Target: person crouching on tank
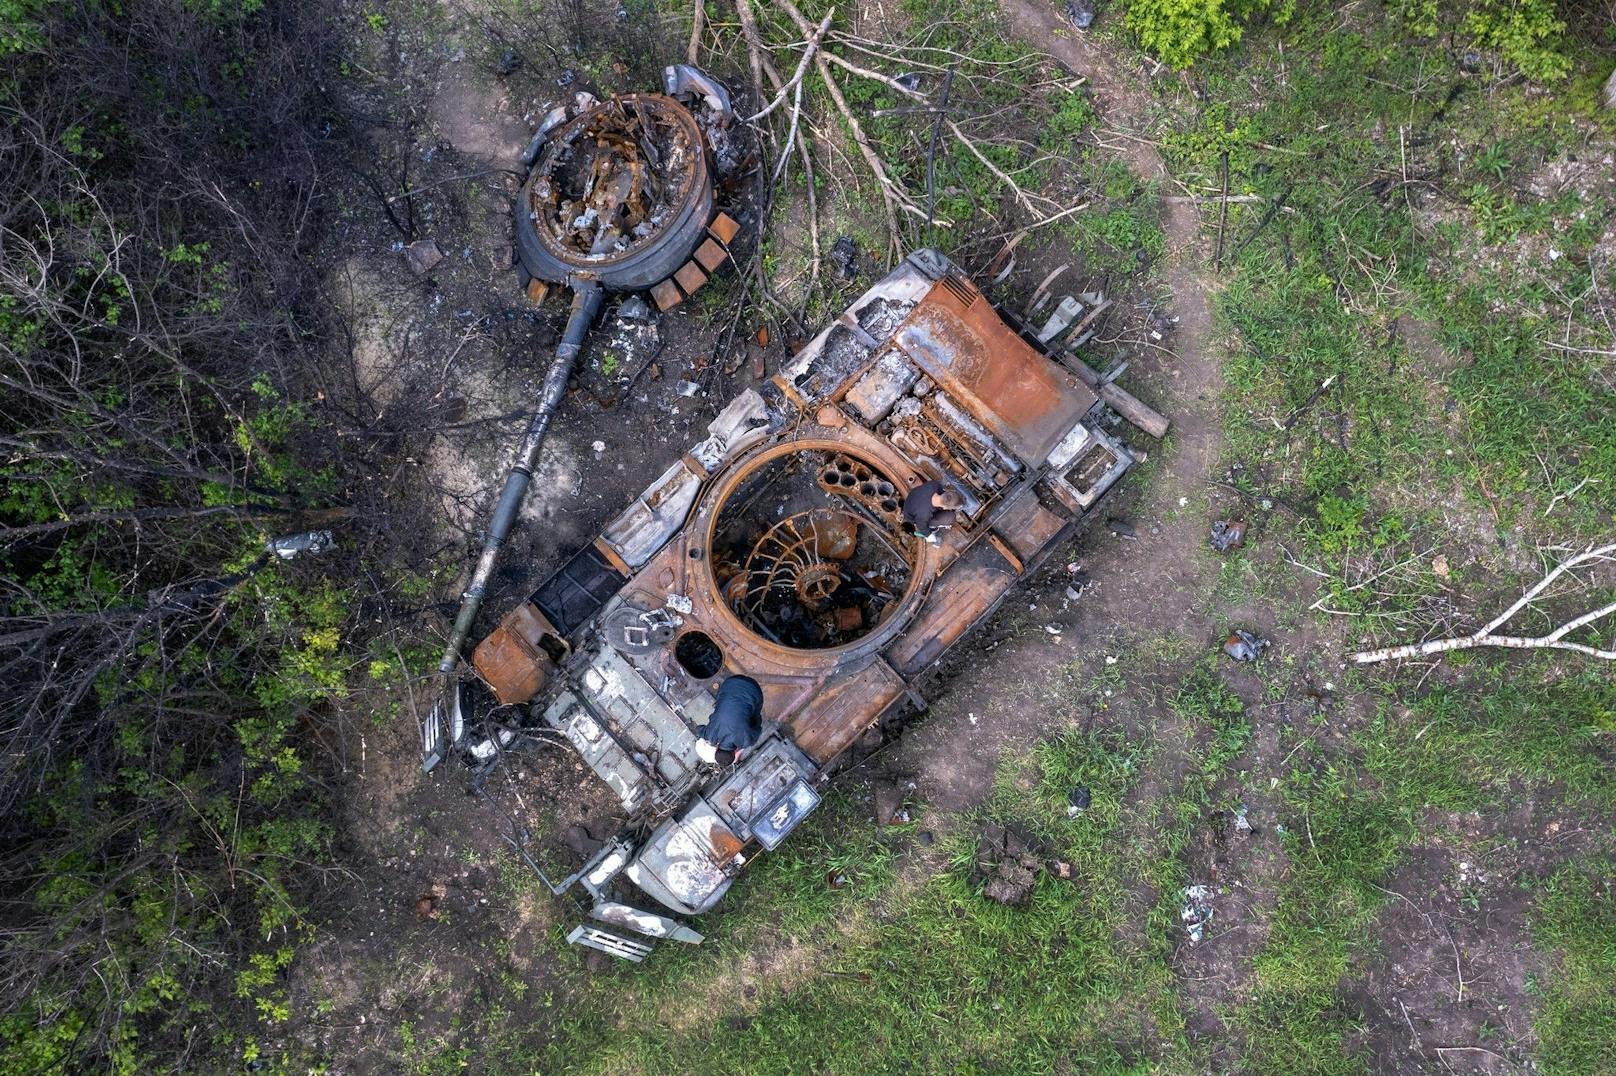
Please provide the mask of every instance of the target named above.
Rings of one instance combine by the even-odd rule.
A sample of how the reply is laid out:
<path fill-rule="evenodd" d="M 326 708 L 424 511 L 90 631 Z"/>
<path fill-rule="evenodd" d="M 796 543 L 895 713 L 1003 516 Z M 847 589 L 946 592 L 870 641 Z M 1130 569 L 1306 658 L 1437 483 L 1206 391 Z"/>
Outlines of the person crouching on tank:
<path fill-rule="evenodd" d="M 761 737 L 763 697 L 760 685 L 752 678 L 742 675 L 733 675 L 726 678 L 719 688 L 711 717 L 700 733 L 696 746 L 697 755 L 706 763 L 726 767 L 738 762 L 746 752 Z"/>
<path fill-rule="evenodd" d="M 965 501 L 958 491 L 945 487 L 941 481 L 932 480 L 917 487 L 908 494 L 904 502 L 902 511 L 904 522 L 911 533 L 931 544 L 939 544 L 939 532 L 954 525 Z"/>

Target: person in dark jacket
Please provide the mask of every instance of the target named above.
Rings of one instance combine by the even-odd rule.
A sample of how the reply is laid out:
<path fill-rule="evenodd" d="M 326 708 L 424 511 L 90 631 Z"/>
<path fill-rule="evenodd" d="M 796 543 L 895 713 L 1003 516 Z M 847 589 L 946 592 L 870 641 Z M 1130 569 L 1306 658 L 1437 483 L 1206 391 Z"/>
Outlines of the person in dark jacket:
<path fill-rule="evenodd" d="M 919 485 L 906 496 L 903 506 L 903 520 L 915 535 L 932 542 L 936 532 L 951 526 L 955 523 L 958 511 L 963 507 L 964 501 L 957 491 L 945 487 L 941 481 L 933 480 Z"/>
<path fill-rule="evenodd" d="M 763 694 L 757 681 L 744 675 L 733 675 L 726 678 L 719 688 L 711 717 L 701 732 L 696 745 L 697 754 L 707 763 L 728 766 L 739 760 L 747 749 L 759 739 L 762 731 Z"/>

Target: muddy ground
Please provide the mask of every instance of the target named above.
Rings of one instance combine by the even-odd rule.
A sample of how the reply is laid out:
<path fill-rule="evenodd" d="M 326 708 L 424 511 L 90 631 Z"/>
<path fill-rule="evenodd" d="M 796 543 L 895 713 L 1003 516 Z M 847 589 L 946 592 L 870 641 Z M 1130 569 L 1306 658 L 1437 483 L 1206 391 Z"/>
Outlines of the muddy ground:
<path fill-rule="evenodd" d="M 1227 678 L 1251 713 L 1256 736 L 1230 792 L 1248 804 L 1253 835 L 1237 838 L 1211 818 L 1187 852 L 1191 877 L 1218 887 L 1216 924 L 1199 946 L 1177 937 L 1173 959 L 1191 1040 L 1222 1059 L 1226 1008 L 1247 990 L 1286 863 L 1269 782 L 1371 716 L 1342 685 L 1345 627 L 1304 614 L 1313 582 L 1266 535 L 1271 512 L 1233 493 L 1223 432 L 1219 342 L 1211 316 L 1210 225 L 1147 141 L 1156 121 L 1146 65 L 1068 31 L 1056 6 L 1036 0 L 1006 0 L 1003 13 L 1014 36 L 1048 50 L 1061 69 L 1083 76 L 1104 122 L 1094 141 L 1156 187 L 1168 251 L 1144 273 L 1107 282 L 1117 306 L 1093 358 L 1106 368 L 1127 360 L 1126 386 L 1173 419 L 1165 442 L 1130 435 L 1147 458 L 1080 537 L 1026 583 L 927 689 L 933 704 L 894 742 L 844 776 L 852 788 L 910 781 L 920 829 L 945 835 L 988 795 L 1000 763 L 1059 731 L 1105 722 L 1148 728 L 1167 748 L 1149 780 L 1171 785 L 1200 756 L 1200 735 L 1162 703 L 1171 684 L 1237 625 L 1274 640 L 1266 674 L 1231 667 Z M 375 113 L 376 175 L 390 177 L 382 194 L 358 194 L 334 240 L 329 289 L 355 334 L 333 368 L 376 429 L 435 428 L 389 489 L 432 598 L 400 631 L 399 643 L 436 655 L 479 530 L 566 312 L 559 298 L 537 307 L 525 299 L 512 264 L 508 209 L 529 132 L 549 108 L 579 88 L 619 89 L 683 54 L 682 23 L 643 13 L 624 19 L 623 39 L 646 51 L 621 58 L 597 35 L 574 67 L 560 64 L 507 15 L 453 4 L 393 17 L 378 31 L 351 12 L 371 76 L 349 90 Z M 601 958 L 555 943 L 576 912 L 539 895 L 507 835 L 528 834 L 543 865 L 560 870 L 615 828 L 611 799 L 566 751 L 524 747 L 481 783 L 452 766 L 421 775 L 416 722 L 431 690 L 425 679 L 412 685 L 377 684 L 355 722 L 346 778 L 345 909 L 302 963 L 298 991 L 321 1002 L 323 1015 L 287 1033 L 353 1072 L 394 1070 L 400 1023 L 419 1041 L 454 1036 L 474 1012 L 499 1005 L 537 1041 L 555 1028 L 580 968 L 602 970 Z M 1457 1071 L 1513 1069 L 1530 1040 L 1528 978 L 1544 969 L 1527 942 L 1523 899 L 1508 882 L 1593 840 L 1524 804 L 1498 818 L 1453 817 L 1442 830 L 1470 839 L 1418 847 L 1390 881 L 1376 952 L 1354 978 L 1369 1054 L 1384 1072 L 1440 1065 L 1468 1050 Z M 722 404 L 779 367 L 789 333 L 758 314 L 732 330 L 729 314 L 740 286 L 733 273 L 628 346 L 611 300 L 544 450 L 544 462 L 486 608 L 497 611 L 527 593 L 693 442 Z M 1238 570 L 1267 577 L 1260 601 L 1218 598 L 1222 559 L 1207 548 L 1207 525 L 1222 515 L 1246 518 L 1253 537 Z M 1067 255 L 1057 242 L 1030 241 L 997 297 L 1013 308 Z M 736 963 L 735 989 L 814 963 L 784 942 Z M 406 264 L 406 244 L 431 240 L 445 257 L 424 274 Z M 1490 1045 L 1475 1038 L 1483 1012 L 1511 1032 Z M 838 285 L 846 299 L 880 274 L 868 256 L 857 279 Z M 905 869 L 924 874 L 940 865 L 918 844 Z"/>

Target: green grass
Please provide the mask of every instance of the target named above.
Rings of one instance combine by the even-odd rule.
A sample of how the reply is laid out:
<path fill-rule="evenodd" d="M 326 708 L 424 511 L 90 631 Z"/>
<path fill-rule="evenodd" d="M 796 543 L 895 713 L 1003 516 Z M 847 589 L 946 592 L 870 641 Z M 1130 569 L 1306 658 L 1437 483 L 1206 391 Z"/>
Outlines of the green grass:
<path fill-rule="evenodd" d="M 655 960 L 637 968 L 615 968 L 577 984 L 582 992 L 548 1052 L 529 1060 L 545 1072 L 563 1065 L 588 1071 L 918 1071 L 1113 1072 L 1195 1071 L 1204 1061 L 1188 1042 L 1170 957 L 1181 931 L 1177 911 L 1188 876 L 1184 850 L 1210 811 L 1233 803 L 1226 785 L 1253 734 L 1243 706 L 1210 657 L 1195 662 L 1166 694 L 1175 723 L 1168 740 L 1108 726 L 1062 734 L 1004 762 L 983 807 L 953 820 L 940 857 L 922 858 L 911 832 L 871 826 L 861 803 L 835 796 L 779 852 L 763 857 L 732 891 L 722 911 L 697 925 L 711 936 L 701 948 L 662 947 Z M 988 819 L 1021 828 L 1051 857 L 1072 865 L 1072 880 L 1042 875 L 1027 909 L 1004 908 L 983 898 L 971 877 L 977 832 Z M 780 976 L 758 975 L 756 997 L 739 996 L 726 987 L 760 950 Z M 1089 809 L 1073 819 L 1066 814 L 1070 791 L 1079 784 L 1092 790 Z M 824 883 L 830 871 L 845 873 L 853 884 L 835 890 Z M 1149 771 L 1159 778 L 1147 796 L 1140 780 Z M 1131 701 L 1129 714 L 1148 711 Z"/>
<path fill-rule="evenodd" d="M 1560 869 L 1546 881 L 1534 913 L 1534 938 L 1540 946 L 1552 954 L 1553 966 L 1535 1026 L 1539 1044 L 1538 1058 L 1542 1071 L 1558 1076 L 1591 1076 L 1609 1071 L 1612 1044 L 1616 1042 L 1616 885 L 1616 862 L 1601 860 Z"/>
<path fill-rule="evenodd" d="M 731 894 L 739 915 L 725 918 L 717 943 L 619 975 L 636 1000 L 612 1024 L 593 1027 L 589 1049 L 571 1035 L 557 1058 L 591 1056 L 596 1070 L 796 1072 L 801 1071 L 1056 1071 L 1066 1064 L 1097 1072 L 1136 1072 L 1185 1050 L 1162 938 L 1138 929 L 1146 899 L 1135 891 L 1138 863 L 1120 834 L 1135 811 L 1128 798 L 1141 770 L 1146 748 L 1110 731 L 1063 737 L 1008 766 L 983 814 L 1022 824 L 1075 869 L 1076 881 L 1041 878 L 1028 909 L 1004 908 L 982 898 L 970 880 L 975 826 L 946 846 L 950 864 L 938 874 L 919 863 L 905 885 L 883 870 L 866 877 L 870 835 L 884 836 L 862 820 L 827 815 L 815 833 L 800 833 Z M 657 1013 L 756 943 L 765 920 L 773 937 L 801 938 L 817 953 L 815 965 L 795 987 L 764 982 L 756 1006 L 724 997 L 724 1011 L 681 1033 L 659 1023 Z M 1075 782 L 1093 788 L 1092 809 L 1075 820 L 1065 818 L 1066 795 Z M 828 889 L 823 878 L 833 862 L 862 880 L 843 890 Z M 854 917 L 863 917 L 869 928 L 843 931 Z"/>
<path fill-rule="evenodd" d="M 1616 501 L 1616 425 L 1605 421 L 1604 358 L 1555 350 L 1545 343 L 1565 329 L 1596 333 L 1602 325 L 1586 303 L 1566 306 L 1593 281 L 1592 245 L 1611 220 L 1609 206 L 1583 204 L 1573 192 L 1542 199 L 1523 190 L 1524 177 L 1554 155 L 1582 150 L 1595 120 L 1581 105 L 1554 110 L 1528 107 L 1533 97 L 1518 86 L 1447 99 L 1447 85 L 1428 78 L 1437 54 L 1382 25 L 1340 29 L 1324 11 L 1301 13 L 1286 38 L 1286 91 L 1276 94 L 1278 52 L 1266 47 L 1207 65 L 1207 96 L 1214 104 L 1174 112 L 1166 151 L 1180 179 L 1202 190 L 1217 190 L 1221 155 L 1228 153 L 1232 191 L 1262 194 L 1265 204 L 1230 209 L 1228 281 L 1215 309 L 1232 351 L 1227 367 L 1230 456 L 1244 462 L 1247 488 L 1283 496 L 1312 518 L 1301 533 L 1326 560 L 1408 552 L 1401 540 L 1441 497 L 1499 514 L 1503 525 L 1564 542 L 1594 537 Z M 1450 358 L 1438 368 L 1407 349 L 1399 317 L 1427 321 Z M 1405 195 L 1398 182 L 1406 169 L 1424 178 L 1441 171 L 1443 195 L 1429 194 L 1429 181 Z M 1287 207 L 1236 257 L 1266 207 L 1285 194 Z M 1416 197 L 1437 224 L 1410 213 Z M 1549 505 L 1587 479 L 1576 498 Z"/>
<path fill-rule="evenodd" d="M 1616 802 L 1616 780 L 1599 750 L 1616 706 L 1616 686 L 1599 673 L 1560 679 L 1477 667 L 1460 687 L 1440 688 L 1401 703 L 1385 697 L 1374 720 L 1354 735 L 1356 754 L 1294 769 L 1282 781 L 1284 844 L 1289 866 L 1272 915 L 1268 940 L 1254 962 L 1253 996 L 1226 1015 L 1244 1036 L 1247 1061 L 1254 1071 L 1325 1073 L 1362 1071 L 1366 1063 L 1345 1048 L 1361 1019 L 1341 1001 L 1340 984 L 1355 973 L 1354 959 L 1367 951 L 1389 876 L 1411 846 L 1436 837 L 1427 819 L 1431 810 L 1479 811 L 1523 794 L 1558 797 L 1570 811 L 1581 805 L 1607 809 Z M 1559 1047 L 1545 1042 L 1544 1058 L 1565 1057 L 1565 1071 L 1595 1071 L 1584 1030 L 1598 1017 L 1600 996 L 1608 1014 L 1613 995 L 1607 990 L 1546 1002 L 1544 1021 L 1563 1011 L 1567 1030 Z"/>
<path fill-rule="evenodd" d="M 1362 1071 L 1362 1061 L 1345 1050 L 1345 1038 L 1359 1023 L 1336 994 L 1351 959 L 1369 933 L 1384 894 L 1378 887 L 1416 835 L 1412 821 L 1392 798 L 1362 787 L 1346 769 L 1329 766 L 1291 774 L 1283 784 L 1283 840 L 1289 866 L 1271 918 L 1268 940 L 1254 961 L 1253 995 L 1228 1018 L 1245 1037 L 1245 1057 L 1251 1069 L 1258 1072 L 1339 1073 Z"/>
<path fill-rule="evenodd" d="M 1426 806 L 1449 810 L 1476 810 L 1496 803 L 1518 785 L 1552 789 L 1566 806 L 1616 807 L 1616 773 L 1609 764 L 1607 743 L 1616 724 L 1616 685 L 1604 669 L 1589 669 L 1561 678 L 1545 662 L 1537 672 L 1476 663 L 1456 684 L 1436 687 L 1413 700 L 1403 714 L 1388 700 L 1362 736 L 1365 770 L 1414 810 Z"/>

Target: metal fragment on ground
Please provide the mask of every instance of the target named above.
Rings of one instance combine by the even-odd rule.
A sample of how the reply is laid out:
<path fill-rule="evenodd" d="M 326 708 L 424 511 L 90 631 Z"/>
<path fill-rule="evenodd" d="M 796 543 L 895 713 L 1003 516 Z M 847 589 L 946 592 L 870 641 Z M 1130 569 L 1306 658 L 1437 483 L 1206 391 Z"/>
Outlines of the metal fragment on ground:
<path fill-rule="evenodd" d="M 1245 662 L 1252 662 L 1257 660 L 1270 644 L 1268 640 L 1262 638 L 1247 630 L 1237 629 L 1226 638 L 1223 649 L 1225 653 L 1236 661 Z"/>
<path fill-rule="evenodd" d="M 1198 943 L 1204 939 L 1206 927 L 1215 914 L 1212 903 L 1215 893 L 1209 885 L 1197 884 L 1182 889 L 1183 904 L 1181 910 L 1180 917 L 1191 943 Z"/>
<path fill-rule="evenodd" d="M 852 281 L 857 275 L 856 263 L 858 256 L 858 248 L 851 236 L 843 235 L 837 238 L 831 248 L 830 255 L 833 269 L 843 281 Z"/>
<path fill-rule="evenodd" d="M 335 541 L 332 531 L 323 529 L 304 532 L 267 540 L 265 547 L 266 551 L 283 560 L 289 560 L 304 554 L 320 554 L 334 547 Z"/>
<path fill-rule="evenodd" d="M 417 275 L 424 276 L 444 260 L 444 254 L 433 239 L 422 239 L 409 244 L 405 249 L 405 258 L 407 266 Z"/>
<path fill-rule="evenodd" d="M 1083 305 L 1072 296 L 1065 296 L 1058 303 L 1055 310 L 1037 334 L 1039 342 L 1047 344 L 1056 339 L 1067 330 L 1083 311 Z"/>
<path fill-rule="evenodd" d="M 1219 519 L 1212 524 L 1209 541 L 1212 548 L 1219 552 L 1228 552 L 1243 545 L 1246 532 L 1246 524 L 1242 521 L 1236 520 L 1232 521 Z"/>

